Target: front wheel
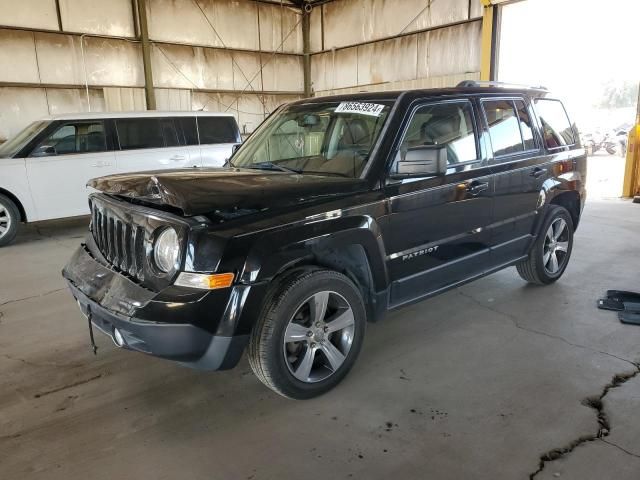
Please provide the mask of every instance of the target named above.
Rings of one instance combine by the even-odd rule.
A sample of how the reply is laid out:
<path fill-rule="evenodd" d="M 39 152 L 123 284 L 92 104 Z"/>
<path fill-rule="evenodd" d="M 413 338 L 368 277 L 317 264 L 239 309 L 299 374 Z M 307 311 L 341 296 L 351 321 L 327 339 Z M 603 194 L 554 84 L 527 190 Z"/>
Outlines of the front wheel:
<path fill-rule="evenodd" d="M 570 214 L 563 206 L 551 205 L 539 234 L 532 248 L 527 259 L 516 265 L 517 271 L 523 279 L 530 283 L 541 285 L 553 283 L 561 277 L 567 266 L 572 251 L 574 228 L 573 222 Z"/>
<path fill-rule="evenodd" d="M 0 247 L 10 244 L 14 239 L 17 233 L 20 217 L 19 212 L 15 204 L 10 199 L 3 195 L 0 195 Z"/>
<path fill-rule="evenodd" d="M 366 315 L 361 293 L 349 278 L 335 271 L 315 269 L 294 273 L 277 282 L 273 292 L 268 296 L 262 312 L 251 334 L 248 356 L 253 371 L 264 384 L 281 395 L 295 399 L 308 399 L 326 392 L 334 387 L 344 378 L 355 362 L 361 347 L 365 331 Z"/>

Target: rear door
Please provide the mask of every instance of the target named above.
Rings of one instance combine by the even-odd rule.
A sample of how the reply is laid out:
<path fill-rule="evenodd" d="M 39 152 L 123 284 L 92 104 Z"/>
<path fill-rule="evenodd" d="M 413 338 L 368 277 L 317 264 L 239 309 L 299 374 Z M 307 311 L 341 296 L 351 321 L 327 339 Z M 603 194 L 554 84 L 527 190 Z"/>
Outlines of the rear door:
<path fill-rule="evenodd" d="M 182 142 L 176 123 L 172 117 L 150 118 L 129 118 L 117 119 L 115 123 L 120 149 L 116 154 L 117 160 L 117 170 L 122 173 L 129 172 L 159 170 L 197 166 L 199 161 L 191 159 L 189 150 Z"/>
<path fill-rule="evenodd" d="M 495 267 L 512 262 L 526 254 L 534 236 L 534 232 L 543 185 L 549 176 L 550 169 L 549 160 L 542 147 L 530 105 L 523 97 L 510 97 L 506 98 L 484 98 L 481 102 L 483 109 L 485 124 L 493 153 L 489 163 L 495 175 L 495 184 L 494 221 L 491 229 L 492 263 Z"/>
<path fill-rule="evenodd" d="M 403 149 L 421 145 L 447 145 L 447 175 L 421 178 L 389 179 L 386 188 L 389 212 L 386 218 L 381 219 L 388 268 L 391 279 L 391 305 L 397 306 L 420 298 L 479 275 L 485 271 L 489 258 L 489 239 L 487 228 L 492 222 L 493 182 L 490 170 L 477 133 L 477 118 L 474 103 L 468 99 L 417 104 L 413 109 L 405 130 L 393 153 L 396 162 Z"/>
<path fill-rule="evenodd" d="M 52 130 L 34 149 L 26 160 L 27 176 L 38 219 L 42 220 L 88 214 L 87 191 L 86 184 L 91 178 L 112 174 L 116 172 L 115 154 L 106 134 L 104 120 L 82 120 L 80 121 L 65 121 L 54 124 Z"/>
<path fill-rule="evenodd" d="M 200 145 L 201 161 L 203 166 L 216 167 L 222 166 L 231 155 L 233 146 L 241 142 L 240 134 L 234 116 L 199 116 L 197 119 Z"/>

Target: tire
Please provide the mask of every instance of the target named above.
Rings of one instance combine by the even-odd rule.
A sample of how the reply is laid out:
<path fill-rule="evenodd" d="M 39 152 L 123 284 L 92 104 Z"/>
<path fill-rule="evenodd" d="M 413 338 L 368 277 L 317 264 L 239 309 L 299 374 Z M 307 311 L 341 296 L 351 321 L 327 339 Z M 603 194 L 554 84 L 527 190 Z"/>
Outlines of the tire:
<path fill-rule="evenodd" d="M 0 247 L 6 246 L 14 240 L 18 230 L 18 225 L 20 221 L 20 214 L 17 207 L 10 199 L 3 195 L 0 195 Z"/>
<path fill-rule="evenodd" d="M 529 283 L 540 285 L 550 284 L 558 280 L 564 272 L 568 264 L 572 252 L 574 228 L 573 222 L 570 214 L 564 207 L 552 205 L 549 209 L 540 230 L 540 234 L 531 249 L 527 259 L 515 266 L 520 276 Z M 555 264 L 552 257 L 556 259 Z M 557 232 L 564 225 L 562 230 Z"/>
<path fill-rule="evenodd" d="M 251 333 L 248 356 L 251 367 L 256 376 L 268 387 L 283 396 L 294 399 L 310 399 L 330 390 L 343 380 L 355 362 L 361 348 L 365 333 L 366 313 L 361 293 L 351 280 L 343 274 L 330 270 L 314 269 L 294 272 L 275 282 L 273 290 L 267 296 L 261 314 Z"/>

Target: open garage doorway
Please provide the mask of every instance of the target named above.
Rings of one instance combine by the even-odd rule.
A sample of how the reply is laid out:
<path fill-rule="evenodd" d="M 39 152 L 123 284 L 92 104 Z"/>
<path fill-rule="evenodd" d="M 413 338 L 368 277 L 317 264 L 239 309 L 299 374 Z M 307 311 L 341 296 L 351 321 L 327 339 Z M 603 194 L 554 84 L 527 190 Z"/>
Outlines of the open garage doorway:
<path fill-rule="evenodd" d="M 640 64 L 637 60 L 636 44 L 637 20 L 640 16 L 640 3 L 636 0 L 613 0 L 605 4 L 594 0 L 529 0 L 503 5 L 500 12 L 500 33 L 497 60 L 497 81 L 546 86 L 556 96 L 562 98 L 578 126 L 583 144 L 589 152 L 587 188 L 590 199 L 621 197 L 625 165 L 625 152 L 629 130 L 635 123 Z"/>

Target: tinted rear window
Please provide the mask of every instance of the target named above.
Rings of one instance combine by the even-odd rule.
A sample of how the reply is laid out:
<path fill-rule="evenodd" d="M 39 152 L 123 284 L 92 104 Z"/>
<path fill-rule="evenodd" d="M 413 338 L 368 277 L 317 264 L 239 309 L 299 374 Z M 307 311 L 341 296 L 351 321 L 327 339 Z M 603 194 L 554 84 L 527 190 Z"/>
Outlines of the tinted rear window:
<path fill-rule="evenodd" d="M 520 129 L 519 120 L 515 110 L 512 100 L 502 100 L 492 101 L 483 101 L 484 108 L 494 153 L 495 157 L 517 153 L 524 151 L 524 146 Z"/>
<path fill-rule="evenodd" d="M 125 150 L 134 149 L 163 148 L 164 144 L 163 134 L 159 120 L 151 118 L 139 118 L 135 119 L 122 119 L 116 120 L 117 133 L 121 149 Z"/>
<path fill-rule="evenodd" d="M 234 117 L 198 117 L 198 129 L 201 144 L 232 143 L 236 143 L 238 140 L 236 123 Z"/>
<path fill-rule="evenodd" d="M 176 117 L 175 120 L 178 132 L 184 145 L 198 145 L 197 126 L 195 117 Z"/>
<path fill-rule="evenodd" d="M 525 150 L 530 150 L 535 149 L 536 146 L 533 134 L 533 124 L 528 110 L 523 100 L 515 100 L 514 103 L 516 107 L 518 115 L 520 128 L 522 135 L 524 143 Z"/>
<path fill-rule="evenodd" d="M 170 147 L 183 145 L 184 143 L 179 137 L 177 129 L 173 118 L 161 118 L 160 121 L 161 127 L 163 134 L 165 146 Z"/>
<path fill-rule="evenodd" d="M 566 147 L 575 144 L 573 129 L 563 104 L 559 100 L 543 99 L 538 99 L 535 103 L 537 113 L 541 123 L 542 131 L 545 144 L 547 148 L 552 149 Z"/>

